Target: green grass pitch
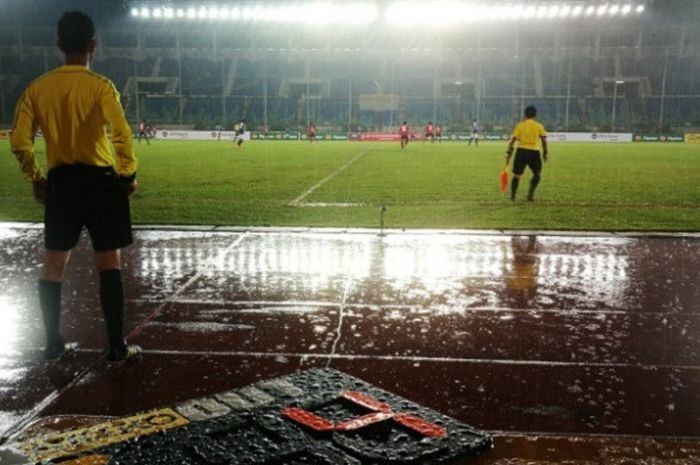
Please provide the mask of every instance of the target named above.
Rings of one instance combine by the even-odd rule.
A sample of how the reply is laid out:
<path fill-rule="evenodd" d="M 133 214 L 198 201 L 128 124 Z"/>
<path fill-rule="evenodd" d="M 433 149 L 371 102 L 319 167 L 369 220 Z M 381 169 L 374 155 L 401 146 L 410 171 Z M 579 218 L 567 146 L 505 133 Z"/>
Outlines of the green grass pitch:
<path fill-rule="evenodd" d="M 230 141 L 183 142 L 158 141 L 134 146 L 139 160 L 139 189 L 132 199 L 133 221 L 138 224 L 197 224 L 275 226 L 379 227 L 381 205 L 386 205 L 385 224 L 386 228 L 450 228 L 528 230 L 587 230 L 700 231 L 700 147 L 687 144 L 588 144 L 550 143 L 550 161 L 545 164 L 535 203 L 524 201 L 531 173 L 524 175 L 517 202 L 512 203 L 499 190 L 499 176 L 504 164 L 505 143 L 483 143 L 478 147 L 468 147 L 466 143 L 412 143 L 403 151 L 398 143 L 249 141 L 238 151 Z M 6 140 L 0 144 L 0 221 L 40 221 L 42 208 L 32 200 L 30 185 L 24 181 Z M 38 158 L 43 161 L 43 145 L 37 145 Z"/>

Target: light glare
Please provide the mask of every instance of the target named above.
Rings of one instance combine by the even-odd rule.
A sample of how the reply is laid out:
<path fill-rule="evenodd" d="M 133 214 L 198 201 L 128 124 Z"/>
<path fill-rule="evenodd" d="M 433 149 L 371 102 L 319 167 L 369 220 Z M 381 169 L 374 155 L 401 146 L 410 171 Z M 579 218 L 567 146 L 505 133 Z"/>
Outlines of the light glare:
<path fill-rule="evenodd" d="M 438 0 L 427 10 L 424 3 L 416 0 L 397 0 L 384 6 L 379 0 L 366 0 L 355 3 L 312 0 L 302 3 L 262 2 L 248 3 L 243 6 L 218 6 L 211 3 L 179 8 L 169 5 L 170 0 L 163 0 L 162 4 L 150 8 L 138 5 L 130 8 L 131 17 L 162 19 L 179 18 L 219 20 L 240 20 L 283 23 L 336 24 L 364 25 L 376 22 L 382 13 L 385 22 L 403 26 L 422 26 L 447 27 L 463 24 L 524 19 L 563 19 L 582 16 L 624 16 L 632 12 L 641 13 L 645 11 L 645 4 L 627 3 L 623 0 L 616 2 L 585 2 L 559 1 L 508 2 L 498 5 L 490 5 L 484 0 L 466 2 L 454 0 Z"/>

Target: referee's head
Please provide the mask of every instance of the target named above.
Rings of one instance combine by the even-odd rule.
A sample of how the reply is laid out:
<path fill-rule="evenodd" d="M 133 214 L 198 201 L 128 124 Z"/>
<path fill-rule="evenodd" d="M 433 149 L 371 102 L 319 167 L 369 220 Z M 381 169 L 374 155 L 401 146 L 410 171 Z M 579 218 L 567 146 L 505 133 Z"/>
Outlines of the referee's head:
<path fill-rule="evenodd" d="M 537 111 L 536 107 L 532 106 L 529 106 L 525 108 L 524 114 L 526 118 L 535 118 L 536 114 L 537 116 Z"/>
<path fill-rule="evenodd" d="M 94 50 L 95 44 L 95 27 L 91 18 L 85 13 L 78 11 L 69 11 L 64 13 L 58 22 L 57 28 L 58 36 L 58 46 L 66 55 L 90 53 Z"/>

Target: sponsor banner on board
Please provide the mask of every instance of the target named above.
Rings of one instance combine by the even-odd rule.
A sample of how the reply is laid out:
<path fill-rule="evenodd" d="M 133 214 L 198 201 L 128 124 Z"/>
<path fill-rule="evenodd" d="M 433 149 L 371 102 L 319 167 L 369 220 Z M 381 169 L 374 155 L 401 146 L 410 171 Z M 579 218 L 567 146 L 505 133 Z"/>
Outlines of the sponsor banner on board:
<path fill-rule="evenodd" d="M 680 133 L 667 133 L 659 134 L 645 133 L 640 134 L 634 134 L 634 142 L 684 142 L 684 135 Z"/>
<path fill-rule="evenodd" d="M 686 133 L 685 136 L 685 142 L 688 143 L 700 143 L 700 133 Z"/>
<path fill-rule="evenodd" d="M 157 138 L 165 140 L 228 140 L 230 141 L 236 139 L 236 132 L 232 131 L 200 131 L 178 130 L 161 129 L 157 131 Z M 246 132 L 242 134 L 242 140 L 250 140 L 250 132 Z"/>
<path fill-rule="evenodd" d="M 298 132 L 271 131 L 266 133 L 260 132 L 251 132 L 251 140 L 268 140 L 277 141 L 292 140 L 296 141 L 300 139 L 300 136 Z"/>
<path fill-rule="evenodd" d="M 633 141 L 633 133 L 600 133 L 596 132 L 590 133 L 582 133 L 552 132 L 547 134 L 548 141 L 561 142 L 597 143 L 629 143 Z"/>

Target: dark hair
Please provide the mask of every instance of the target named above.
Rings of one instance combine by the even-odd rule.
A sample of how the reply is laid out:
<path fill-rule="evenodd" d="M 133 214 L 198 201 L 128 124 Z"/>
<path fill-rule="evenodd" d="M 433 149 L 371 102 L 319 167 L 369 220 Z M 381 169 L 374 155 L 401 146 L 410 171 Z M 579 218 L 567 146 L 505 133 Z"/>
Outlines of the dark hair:
<path fill-rule="evenodd" d="M 62 51 L 67 54 L 74 53 L 79 53 L 87 51 L 91 40 L 95 38 L 95 27 L 91 18 L 85 13 L 78 11 L 70 11 L 64 13 L 58 22 L 58 27 L 57 25 L 59 45 Z"/>
<path fill-rule="evenodd" d="M 524 113 L 526 118 L 533 118 L 537 115 L 537 111 L 536 107 L 532 106 L 528 106 L 527 108 L 526 106 Z"/>
<path fill-rule="evenodd" d="M 403 124 L 407 124 L 407 121 L 403 121 Z"/>

